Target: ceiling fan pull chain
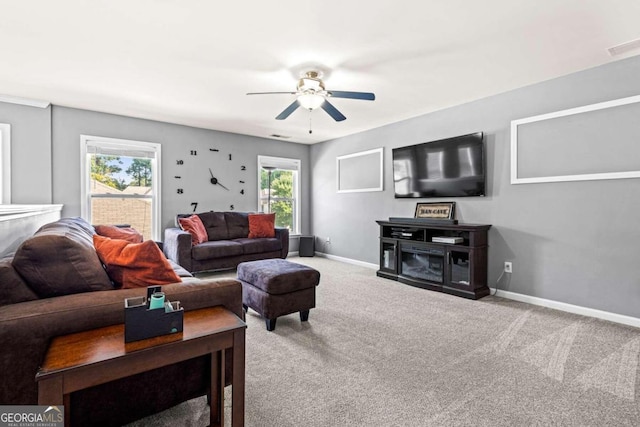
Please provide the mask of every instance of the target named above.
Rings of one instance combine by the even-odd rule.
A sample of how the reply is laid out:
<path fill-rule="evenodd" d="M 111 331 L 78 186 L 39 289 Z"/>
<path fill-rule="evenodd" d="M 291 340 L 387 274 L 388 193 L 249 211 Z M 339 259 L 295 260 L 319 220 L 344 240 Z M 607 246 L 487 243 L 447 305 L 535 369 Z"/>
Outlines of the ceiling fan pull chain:
<path fill-rule="evenodd" d="M 312 115 L 312 110 L 309 110 L 309 134 L 312 134 L 312 118 L 311 113 Z"/>

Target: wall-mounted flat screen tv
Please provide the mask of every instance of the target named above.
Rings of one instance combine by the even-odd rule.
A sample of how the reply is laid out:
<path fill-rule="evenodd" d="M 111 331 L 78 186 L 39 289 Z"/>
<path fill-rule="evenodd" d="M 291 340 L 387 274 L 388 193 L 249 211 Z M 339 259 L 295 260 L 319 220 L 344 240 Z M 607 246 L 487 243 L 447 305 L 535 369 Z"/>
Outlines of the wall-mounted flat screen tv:
<path fill-rule="evenodd" d="M 476 133 L 392 149 L 395 198 L 419 198 L 485 196 L 485 162 L 483 132 Z"/>

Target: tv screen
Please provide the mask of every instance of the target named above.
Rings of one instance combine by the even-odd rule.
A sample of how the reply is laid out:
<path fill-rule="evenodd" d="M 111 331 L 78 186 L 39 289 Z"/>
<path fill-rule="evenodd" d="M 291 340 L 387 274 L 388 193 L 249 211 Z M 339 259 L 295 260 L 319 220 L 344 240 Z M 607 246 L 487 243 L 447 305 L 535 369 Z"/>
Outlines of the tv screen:
<path fill-rule="evenodd" d="M 460 197 L 485 195 L 485 167 L 483 133 L 479 132 L 405 147 L 392 149 L 395 197 L 400 198 Z"/>

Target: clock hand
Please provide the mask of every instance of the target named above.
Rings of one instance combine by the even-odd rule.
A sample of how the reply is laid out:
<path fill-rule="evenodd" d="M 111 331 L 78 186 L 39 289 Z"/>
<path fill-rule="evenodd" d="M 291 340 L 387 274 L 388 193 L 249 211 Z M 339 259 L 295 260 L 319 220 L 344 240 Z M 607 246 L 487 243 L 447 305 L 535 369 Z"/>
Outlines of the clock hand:
<path fill-rule="evenodd" d="M 209 169 L 211 176 L 210 182 L 214 185 L 218 185 L 228 191 L 229 191 L 229 189 L 220 183 L 218 179 L 214 177 L 212 172 L 210 168 Z"/>
<path fill-rule="evenodd" d="M 214 177 L 212 172 L 210 168 L 209 169 L 211 176 L 210 183 L 214 185 L 218 184 L 218 182 L 217 178 Z"/>

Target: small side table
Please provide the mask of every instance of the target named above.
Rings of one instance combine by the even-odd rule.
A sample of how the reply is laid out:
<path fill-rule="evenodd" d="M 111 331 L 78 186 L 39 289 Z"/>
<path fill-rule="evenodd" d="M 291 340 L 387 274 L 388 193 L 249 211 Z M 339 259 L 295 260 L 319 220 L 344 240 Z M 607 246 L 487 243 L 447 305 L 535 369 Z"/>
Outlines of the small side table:
<path fill-rule="evenodd" d="M 211 397 L 210 426 L 224 426 L 225 349 L 233 348 L 232 409 L 232 427 L 244 426 L 245 374 L 245 334 L 246 324 L 233 313 L 221 306 L 186 312 L 184 316 L 184 329 L 182 333 L 166 335 L 125 344 L 123 324 L 57 337 L 52 340 L 42 366 L 36 375 L 39 405 L 64 405 L 65 425 L 70 424 L 70 396 L 72 392 L 208 354 L 211 356 Z"/>

